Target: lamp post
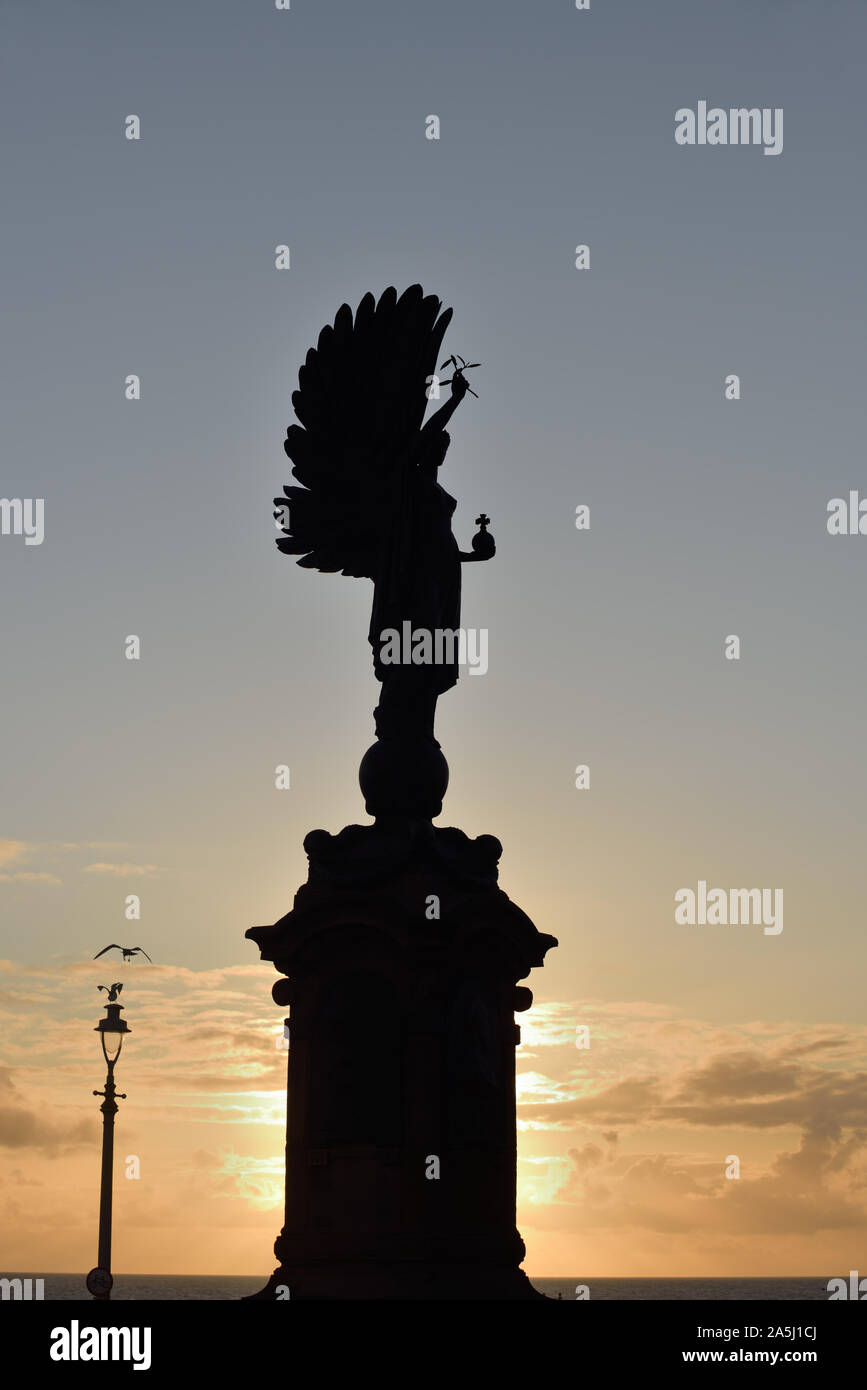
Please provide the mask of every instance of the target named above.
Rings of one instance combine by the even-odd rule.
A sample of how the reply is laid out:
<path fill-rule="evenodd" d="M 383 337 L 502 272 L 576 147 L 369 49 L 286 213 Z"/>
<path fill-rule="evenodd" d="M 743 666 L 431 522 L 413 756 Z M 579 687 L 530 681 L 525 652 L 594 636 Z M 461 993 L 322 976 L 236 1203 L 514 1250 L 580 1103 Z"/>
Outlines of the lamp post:
<path fill-rule="evenodd" d="M 114 1081 L 114 1067 L 119 1057 L 124 1035 L 131 1031 L 120 1015 L 123 1006 L 115 1001 L 122 986 L 113 985 L 109 993 L 109 1002 L 105 1005 L 106 1017 L 100 1020 L 95 1030 L 100 1034 L 103 1054 L 107 1065 L 107 1073 L 104 1091 L 93 1090 L 94 1095 L 104 1097 L 100 1110 L 103 1116 L 103 1132 L 98 1249 L 98 1264 L 87 1276 L 87 1288 L 95 1299 L 110 1299 L 112 1285 L 111 1260 L 113 1161 L 114 1117 L 117 1112 L 116 1095 L 125 1100 L 125 1093 L 116 1093 Z"/>

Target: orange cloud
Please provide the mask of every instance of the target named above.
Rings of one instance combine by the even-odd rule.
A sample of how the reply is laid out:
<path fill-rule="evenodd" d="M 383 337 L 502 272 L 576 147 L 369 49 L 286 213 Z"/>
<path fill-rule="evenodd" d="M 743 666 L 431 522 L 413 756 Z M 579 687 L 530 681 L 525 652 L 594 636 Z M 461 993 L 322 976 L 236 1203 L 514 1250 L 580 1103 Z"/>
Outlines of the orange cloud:
<path fill-rule="evenodd" d="M 130 863 L 124 863 L 114 864 L 106 862 L 96 862 L 82 867 L 82 873 L 121 877 L 149 875 L 164 872 L 159 866 L 148 864 L 141 865 Z"/>

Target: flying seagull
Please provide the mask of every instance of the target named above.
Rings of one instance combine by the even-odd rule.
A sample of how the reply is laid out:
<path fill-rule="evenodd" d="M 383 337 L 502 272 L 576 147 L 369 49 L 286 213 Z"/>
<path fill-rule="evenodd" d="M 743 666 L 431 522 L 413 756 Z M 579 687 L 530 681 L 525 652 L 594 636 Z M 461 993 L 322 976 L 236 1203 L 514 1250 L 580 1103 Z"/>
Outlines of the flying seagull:
<path fill-rule="evenodd" d="M 93 959 L 96 959 L 109 950 L 114 949 L 118 949 L 122 951 L 123 961 L 130 960 L 136 953 L 140 952 L 152 963 L 151 959 L 140 945 L 133 948 L 126 948 L 116 943 L 112 943 L 101 950 Z"/>
<path fill-rule="evenodd" d="M 108 999 L 110 1003 L 116 1002 L 119 994 L 123 988 L 123 982 L 115 982 L 110 986 L 100 985 L 97 987 L 99 991 L 104 991 L 108 992 Z"/>

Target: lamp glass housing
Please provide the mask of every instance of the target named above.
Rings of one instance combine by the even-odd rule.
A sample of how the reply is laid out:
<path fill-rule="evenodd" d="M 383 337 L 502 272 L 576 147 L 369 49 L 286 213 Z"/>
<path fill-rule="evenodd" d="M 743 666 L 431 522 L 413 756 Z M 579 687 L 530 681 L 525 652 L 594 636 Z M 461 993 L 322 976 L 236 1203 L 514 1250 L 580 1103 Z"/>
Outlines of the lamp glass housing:
<path fill-rule="evenodd" d="M 121 1005 L 116 1003 L 106 1005 L 106 1017 L 100 1020 L 96 1030 L 100 1035 L 104 1056 L 107 1062 L 113 1064 L 119 1056 L 124 1035 L 130 1031 L 125 1020 L 120 1017 Z M 112 1046 L 115 1050 L 110 1054 L 109 1050 Z"/>
<path fill-rule="evenodd" d="M 99 1029 L 103 1053 L 106 1061 L 113 1064 L 119 1058 L 124 1034 L 126 1030 L 109 1029 L 101 1027 Z M 108 1051 L 112 1047 L 114 1048 L 113 1052 Z"/>

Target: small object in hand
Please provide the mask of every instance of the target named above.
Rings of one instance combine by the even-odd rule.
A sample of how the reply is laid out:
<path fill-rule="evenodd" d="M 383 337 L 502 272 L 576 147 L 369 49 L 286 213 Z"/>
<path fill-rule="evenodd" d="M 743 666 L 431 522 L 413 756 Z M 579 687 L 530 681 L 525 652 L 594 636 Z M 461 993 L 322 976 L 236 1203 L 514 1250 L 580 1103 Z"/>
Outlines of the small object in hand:
<path fill-rule="evenodd" d="M 442 381 L 440 385 L 453 385 L 453 393 L 462 396 L 468 391 L 478 399 L 478 395 L 470 386 L 464 375 L 466 370 L 480 366 L 480 363 L 468 363 L 459 355 L 452 355 L 441 364 L 440 371 L 451 364 L 455 368 L 453 377 Z"/>
<path fill-rule="evenodd" d="M 481 559 L 487 559 L 493 557 L 496 549 L 494 537 L 486 530 L 491 518 L 483 513 L 475 519 L 480 530 L 473 537 L 471 541 L 472 551 Z"/>

